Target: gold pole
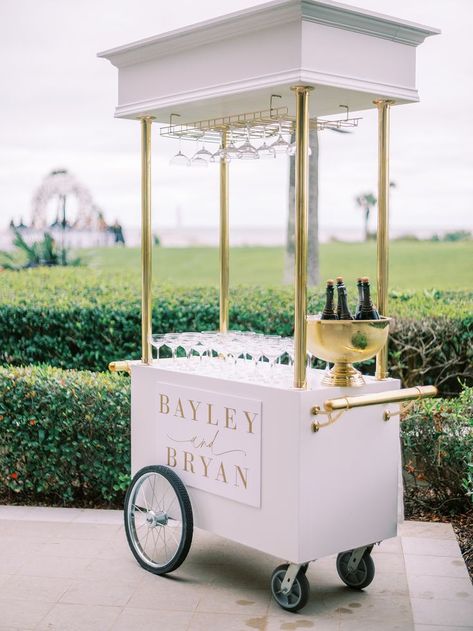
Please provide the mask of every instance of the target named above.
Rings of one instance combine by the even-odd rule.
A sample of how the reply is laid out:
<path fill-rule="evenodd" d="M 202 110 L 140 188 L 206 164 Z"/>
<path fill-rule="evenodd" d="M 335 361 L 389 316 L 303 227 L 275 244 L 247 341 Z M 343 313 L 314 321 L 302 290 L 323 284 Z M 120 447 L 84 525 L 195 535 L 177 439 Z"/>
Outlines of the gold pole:
<path fill-rule="evenodd" d="M 228 162 L 222 159 L 220 161 L 220 223 L 219 246 L 220 280 L 220 313 L 219 326 L 220 332 L 225 333 L 228 331 L 229 319 L 229 167 Z M 227 148 L 227 130 L 222 130 L 222 148 Z"/>
<path fill-rule="evenodd" d="M 150 340 L 151 334 L 151 320 L 152 312 L 151 289 L 152 267 L 152 245 L 151 222 L 151 133 L 152 117 L 143 117 L 141 121 L 141 207 L 142 211 L 141 242 L 142 286 L 142 362 L 146 364 L 152 364 L 152 357 Z"/>
<path fill-rule="evenodd" d="M 389 133 L 390 105 L 395 101 L 387 100 L 374 101 L 378 109 L 378 216 L 377 239 L 377 291 L 378 309 L 380 314 L 387 316 L 388 308 L 389 260 Z M 376 380 L 385 380 L 388 376 L 387 358 L 389 338 L 376 356 Z"/>
<path fill-rule="evenodd" d="M 313 88 L 306 86 L 293 86 L 296 97 L 296 121 L 295 136 L 296 144 L 295 167 L 295 297 L 294 334 L 294 388 L 306 389 L 306 348 L 307 326 L 306 322 L 307 312 L 307 250 L 308 228 L 308 196 L 309 158 L 308 154 L 309 146 L 309 91 Z"/>

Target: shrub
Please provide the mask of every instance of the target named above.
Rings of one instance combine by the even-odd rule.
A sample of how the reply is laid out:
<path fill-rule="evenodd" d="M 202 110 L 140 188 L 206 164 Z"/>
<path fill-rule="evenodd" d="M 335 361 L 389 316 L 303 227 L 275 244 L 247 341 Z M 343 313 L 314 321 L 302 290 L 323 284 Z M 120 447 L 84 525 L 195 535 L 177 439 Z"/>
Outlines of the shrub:
<path fill-rule="evenodd" d="M 45 503 L 79 506 L 98 505 L 121 506 L 124 493 L 130 479 L 130 390 L 128 377 L 114 374 L 73 371 L 36 366 L 26 368 L 0 367 L 0 498 L 9 501 Z M 452 511 L 467 507 L 473 498 L 473 388 L 466 388 L 457 399 L 427 400 L 415 406 L 400 425 L 407 482 L 406 495 L 407 501 L 421 501 L 434 510 Z"/>
<path fill-rule="evenodd" d="M 34 270 L 19 273 L 5 272 L 0 277 L 3 292 L 0 297 L 0 363 L 18 365 L 44 363 L 65 368 L 104 370 L 111 360 L 123 358 L 137 359 L 140 353 L 140 287 L 134 275 L 97 273 L 90 270 L 63 269 L 59 270 Z M 473 384 L 473 346 L 471 342 L 473 332 L 472 295 L 465 292 L 390 292 L 390 311 L 396 319 L 389 359 L 392 375 L 401 377 L 405 386 L 421 383 L 438 383 L 445 394 L 459 392 L 459 379 Z M 216 288 L 181 288 L 158 286 L 153 291 L 153 329 L 155 333 L 190 330 L 212 330 L 218 327 L 218 293 Z M 290 288 L 239 287 L 232 290 L 230 297 L 230 321 L 233 328 L 291 336 L 293 328 L 293 294 Z M 322 308 L 323 296 L 321 290 L 309 291 L 309 311 L 316 312 Z M 372 370 L 373 361 L 365 365 L 365 370 Z"/>
<path fill-rule="evenodd" d="M 11 501 L 15 496 L 25 502 L 43 502 L 68 505 L 83 505 L 108 502 L 115 503 L 120 501 L 129 480 L 129 424 L 130 410 L 129 381 L 117 375 L 86 372 L 65 371 L 46 367 L 32 367 L 24 368 L 2 367 L 0 371 L 0 463 L 1 495 Z"/>
<path fill-rule="evenodd" d="M 451 512 L 471 507 L 473 500 L 473 388 L 465 388 L 457 398 L 426 400 L 416 406 L 403 422 L 401 435 L 402 439 L 407 501 L 418 503 L 437 512 Z"/>

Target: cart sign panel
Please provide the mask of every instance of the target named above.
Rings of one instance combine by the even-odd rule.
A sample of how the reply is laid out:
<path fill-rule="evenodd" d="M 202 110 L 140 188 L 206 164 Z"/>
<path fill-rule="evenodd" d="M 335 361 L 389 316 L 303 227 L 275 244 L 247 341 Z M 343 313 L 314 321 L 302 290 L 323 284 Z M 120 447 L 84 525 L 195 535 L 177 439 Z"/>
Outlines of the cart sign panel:
<path fill-rule="evenodd" d="M 261 500 L 261 439 L 262 405 L 261 401 L 225 394 L 163 383 L 159 383 L 157 397 L 157 419 L 158 461 L 173 469 L 186 485 L 207 491 L 246 504 L 259 507 Z"/>

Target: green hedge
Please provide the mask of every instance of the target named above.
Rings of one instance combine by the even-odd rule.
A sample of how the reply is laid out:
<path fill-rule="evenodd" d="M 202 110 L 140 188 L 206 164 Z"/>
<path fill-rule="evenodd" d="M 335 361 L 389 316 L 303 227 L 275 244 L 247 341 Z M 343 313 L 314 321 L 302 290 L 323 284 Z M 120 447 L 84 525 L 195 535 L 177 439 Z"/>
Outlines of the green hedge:
<path fill-rule="evenodd" d="M 81 506 L 88 505 L 121 506 L 130 477 L 130 437 L 129 433 L 130 401 L 129 379 L 125 376 L 83 371 L 68 371 L 52 368 L 31 366 L 26 368 L 0 367 L 0 500 L 27 503 L 43 503 Z M 473 488 L 473 389 L 469 388 L 452 401 L 439 399 L 418 404 L 402 424 L 405 469 L 409 479 L 406 496 L 410 501 L 419 499 L 433 508 L 449 510 L 465 508 L 471 503 Z"/>
<path fill-rule="evenodd" d="M 106 502 L 118 504 L 122 501 L 123 493 L 129 482 L 129 427 L 130 407 L 129 382 L 118 375 L 86 372 L 66 371 L 45 367 L 30 367 L 24 368 L 2 367 L 0 371 L 0 497 L 10 501 L 16 498 L 24 502 L 40 502 L 69 505 L 92 505 Z"/>
<path fill-rule="evenodd" d="M 428 509 L 446 514 L 471 508 L 473 500 L 473 388 L 465 388 L 457 398 L 426 400 L 416 406 L 403 422 L 401 433 L 406 486 L 405 498 L 407 503 L 420 504 L 423 509 Z"/>
<path fill-rule="evenodd" d="M 140 353 L 140 288 L 134 275 L 97 273 L 92 270 L 76 269 L 58 270 L 32 270 L 19 273 L 7 272 L 0 273 L 0 363 L 16 365 L 43 363 L 58 367 L 102 371 L 112 359 L 138 358 Z M 473 314 L 473 293 L 441 291 L 410 293 L 393 291 L 390 297 L 390 312 L 397 319 L 390 349 L 390 364 L 393 375 L 401 377 L 405 386 L 420 383 L 437 383 L 446 394 L 458 392 L 460 381 L 473 383 Z M 190 330 L 214 330 L 218 323 L 218 294 L 215 288 L 177 288 L 160 286 L 153 289 L 153 329 L 154 333 Z M 291 288 L 276 288 L 241 287 L 231 290 L 230 317 L 232 328 L 253 330 L 274 334 L 291 335 L 293 325 L 293 297 Z M 309 292 L 309 310 L 314 313 L 320 310 L 323 300 L 320 290 Z"/>

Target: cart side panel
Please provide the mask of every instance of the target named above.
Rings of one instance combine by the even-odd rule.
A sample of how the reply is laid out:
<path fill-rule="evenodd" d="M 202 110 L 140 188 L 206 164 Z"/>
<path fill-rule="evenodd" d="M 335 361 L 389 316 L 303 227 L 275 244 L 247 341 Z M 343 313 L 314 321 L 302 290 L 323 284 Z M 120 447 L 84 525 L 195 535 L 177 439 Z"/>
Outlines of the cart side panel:
<path fill-rule="evenodd" d="M 184 396 L 187 391 L 195 396 L 196 390 L 200 389 L 203 401 L 212 390 L 220 396 L 225 395 L 261 402 L 262 417 L 261 450 L 261 499 L 259 507 L 254 506 L 195 487 L 188 482 L 192 479 L 184 472 L 181 459 L 175 463 L 174 470 L 185 482 L 192 503 L 195 525 L 208 531 L 286 560 L 295 560 L 298 555 L 299 542 L 298 537 L 299 491 L 298 486 L 300 453 L 299 424 L 301 392 L 274 388 L 166 370 L 157 367 L 135 366 L 132 370 L 132 472 L 151 464 L 169 465 L 162 456 L 162 449 L 158 449 L 159 433 L 158 394 L 163 383 L 182 388 Z M 235 447 L 241 446 L 236 442 Z"/>
<path fill-rule="evenodd" d="M 394 416 L 387 423 L 383 419 L 384 405 L 369 406 L 345 411 L 337 422 L 315 433 L 310 429 L 314 418 L 309 411 L 314 404 L 322 406 L 325 399 L 344 396 L 399 389 L 399 380 L 390 380 L 377 382 L 373 380 L 361 388 L 332 388 L 329 397 L 324 393 L 306 393 L 301 416 L 301 455 L 300 480 L 301 498 L 299 523 L 300 527 L 300 539 L 299 561 L 315 559 L 393 537 L 397 534 L 400 458 L 398 417 Z M 328 417 L 321 416 L 316 419 L 323 423 Z"/>

